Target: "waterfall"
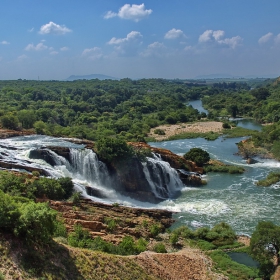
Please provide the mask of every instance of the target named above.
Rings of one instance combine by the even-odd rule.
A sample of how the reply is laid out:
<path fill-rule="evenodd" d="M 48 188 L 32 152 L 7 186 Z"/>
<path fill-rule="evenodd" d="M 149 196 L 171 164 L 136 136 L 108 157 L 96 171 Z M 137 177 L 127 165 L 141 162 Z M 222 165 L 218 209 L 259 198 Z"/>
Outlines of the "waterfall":
<path fill-rule="evenodd" d="M 153 158 L 149 157 L 147 158 L 147 162 L 143 162 L 143 169 L 146 179 L 148 182 L 152 191 L 156 197 L 163 199 L 171 198 L 178 194 L 184 186 L 176 170 L 171 167 L 169 163 L 162 160 L 161 159 L 160 155 L 153 154 Z"/>
<path fill-rule="evenodd" d="M 88 181 L 95 184 L 108 186 L 110 182 L 109 178 L 109 174 L 108 170 L 106 166 L 103 162 L 99 161 L 97 156 L 92 150 L 86 149 L 77 149 L 71 148 L 70 150 L 70 154 L 72 171 L 76 174 L 80 175 Z"/>

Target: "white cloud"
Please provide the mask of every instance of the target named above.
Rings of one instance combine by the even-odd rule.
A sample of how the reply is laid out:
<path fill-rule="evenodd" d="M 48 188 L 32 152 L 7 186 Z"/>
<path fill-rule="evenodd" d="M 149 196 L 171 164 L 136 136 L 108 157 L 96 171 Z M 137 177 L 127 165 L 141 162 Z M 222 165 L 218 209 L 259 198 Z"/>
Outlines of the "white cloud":
<path fill-rule="evenodd" d="M 165 52 L 166 48 L 164 44 L 159 42 L 155 42 L 151 44 L 150 44 L 145 51 L 141 53 L 141 56 L 145 57 L 154 56 L 161 56 L 164 50 Z"/>
<path fill-rule="evenodd" d="M 68 51 L 70 49 L 67 47 L 61 47 L 60 50 L 63 51 Z"/>
<path fill-rule="evenodd" d="M 207 30 L 202 34 L 201 34 L 199 38 L 199 42 L 202 42 L 200 43 L 211 41 L 212 36 L 213 32 L 212 30 Z"/>
<path fill-rule="evenodd" d="M 274 40 L 276 44 L 280 43 L 280 32 L 279 34 L 275 36 Z"/>
<path fill-rule="evenodd" d="M 37 43 L 39 44 L 35 45 L 32 43 L 33 44 L 28 44 L 25 49 L 27 51 L 41 51 L 49 48 L 41 42 L 42 43 Z"/>
<path fill-rule="evenodd" d="M 11 44 L 10 43 L 6 41 L 2 41 L 0 44 L 5 45 Z"/>
<path fill-rule="evenodd" d="M 126 4 L 119 9 L 118 13 L 112 12 L 113 11 L 108 11 L 104 17 L 106 19 L 112 18 L 117 16 L 122 19 L 126 19 L 135 21 L 137 22 L 148 16 L 152 13 L 152 10 L 150 9 L 145 9 L 145 7 L 144 3 L 143 3 L 139 5 L 135 4 L 129 5 L 131 4 Z"/>
<path fill-rule="evenodd" d="M 34 31 L 34 27 L 30 28 L 32 29 L 28 29 L 28 32 L 33 32 Z"/>
<path fill-rule="evenodd" d="M 104 17 L 106 19 L 108 19 L 118 16 L 118 14 L 111 11 L 108 11 Z"/>
<path fill-rule="evenodd" d="M 213 34 L 212 34 L 215 40 L 218 41 L 225 35 L 225 32 L 222 30 L 216 30 L 218 31 L 213 31 Z"/>
<path fill-rule="evenodd" d="M 97 47 L 92 47 L 94 48 L 88 48 L 83 51 L 82 55 L 87 57 L 92 60 L 94 60 L 102 58 L 103 54 L 101 48 Z"/>
<path fill-rule="evenodd" d="M 164 38 L 167 39 L 175 39 L 181 37 L 186 37 L 186 35 L 184 34 L 182 30 L 173 28 L 174 29 L 169 30 L 165 35 Z"/>
<path fill-rule="evenodd" d="M 51 21 L 50 22 L 42 26 L 41 27 L 39 33 L 42 34 L 55 34 L 62 35 L 73 31 L 63 25 L 59 25 Z"/>
<path fill-rule="evenodd" d="M 28 58 L 28 56 L 24 54 L 20 56 L 19 55 L 17 59 L 21 61 Z"/>
<path fill-rule="evenodd" d="M 129 42 L 137 40 L 143 37 L 141 33 L 137 31 L 132 31 L 124 38 L 118 38 L 114 37 L 107 43 L 110 45 L 118 45 Z"/>
<path fill-rule="evenodd" d="M 56 51 L 51 51 L 50 54 L 53 55 L 57 55 L 59 53 Z"/>
<path fill-rule="evenodd" d="M 217 31 L 210 30 L 206 30 L 204 33 L 199 36 L 199 43 L 209 43 L 207 42 L 218 43 L 216 44 L 227 46 L 233 49 L 237 47 L 242 41 L 243 40 L 240 36 L 236 36 L 231 38 L 227 38 L 221 39 L 224 37 L 225 33 L 223 30 L 215 30 Z"/>
<path fill-rule="evenodd" d="M 259 44 L 262 44 L 267 42 L 273 37 L 273 33 L 270 32 L 266 34 L 261 37 L 258 41 Z"/>

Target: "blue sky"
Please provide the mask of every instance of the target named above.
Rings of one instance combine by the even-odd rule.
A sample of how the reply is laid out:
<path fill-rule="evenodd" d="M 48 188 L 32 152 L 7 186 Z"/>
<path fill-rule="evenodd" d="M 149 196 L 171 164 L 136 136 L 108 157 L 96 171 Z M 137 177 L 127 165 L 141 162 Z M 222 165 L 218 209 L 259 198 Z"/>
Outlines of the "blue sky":
<path fill-rule="evenodd" d="M 103 74 L 121 78 L 194 78 L 201 75 L 224 74 L 235 76 L 242 76 L 275 77 L 280 75 L 280 0 L 151 0 L 147 1 L 91 0 L 0 0 L 0 79 L 39 79 L 43 80 L 56 79 L 65 79 L 71 75 Z"/>

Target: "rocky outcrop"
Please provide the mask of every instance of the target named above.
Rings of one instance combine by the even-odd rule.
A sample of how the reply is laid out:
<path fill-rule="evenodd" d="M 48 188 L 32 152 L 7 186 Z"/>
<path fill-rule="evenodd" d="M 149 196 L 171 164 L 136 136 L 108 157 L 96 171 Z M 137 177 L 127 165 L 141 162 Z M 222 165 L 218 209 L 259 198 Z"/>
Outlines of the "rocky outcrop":
<path fill-rule="evenodd" d="M 73 231 L 74 225 L 79 224 L 90 232 L 92 237 L 101 236 L 104 240 L 115 243 L 120 242 L 123 237 L 127 235 L 133 236 L 136 238 L 144 237 L 145 238 L 152 236 L 151 231 L 152 226 L 157 225 L 161 231 L 171 226 L 174 221 L 172 218 L 172 212 L 164 210 L 132 208 L 116 205 L 110 205 L 94 202 L 90 200 L 82 199 L 80 203 L 75 205 L 70 202 L 49 201 L 50 207 L 58 211 L 63 219 L 69 232 Z M 110 221 L 113 221 L 114 227 L 110 226 Z"/>

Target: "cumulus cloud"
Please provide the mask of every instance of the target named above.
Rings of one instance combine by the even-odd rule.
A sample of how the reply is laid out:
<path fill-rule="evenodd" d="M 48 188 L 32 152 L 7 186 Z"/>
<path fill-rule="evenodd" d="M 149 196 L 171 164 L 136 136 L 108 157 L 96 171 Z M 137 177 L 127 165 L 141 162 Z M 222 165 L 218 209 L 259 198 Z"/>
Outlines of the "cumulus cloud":
<path fill-rule="evenodd" d="M 154 56 L 161 56 L 164 50 L 166 50 L 166 48 L 164 44 L 159 42 L 155 42 L 151 44 L 150 44 L 145 51 L 141 53 L 141 56 L 145 57 Z"/>
<path fill-rule="evenodd" d="M 50 54 L 53 55 L 57 55 L 59 53 L 56 51 L 51 51 Z"/>
<path fill-rule="evenodd" d="M 10 44 L 10 43 L 4 40 L 4 41 L 1 42 L 2 45 L 6 45 Z"/>
<path fill-rule="evenodd" d="M 141 33 L 137 31 L 132 31 L 124 38 L 118 38 L 114 37 L 107 43 L 110 45 L 118 45 L 129 42 L 138 40 L 139 39 L 143 37 Z"/>
<path fill-rule="evenodd" d="M 82 56 L 85 56 L 89 58 L 90 59 L 95 60 L 101 58 L 103 55 L 101 48 L 97 47 L 92 47 L 94 48 L 88 48 L 83 51 Z"/>
<path fill-rule="evenodd" d="M 28 57 L 28 56 L 24 54 L 17 57 L 19 58 L 16 58 L 20 61 L 27 59 Z"/>
<path fill-rule="evenodd" d="M 63 35 L 67 33 L 72 32 L 72 30 L 63 25 L 60 25 L 55 23 L 51 21 L 50 22 L 46 24 L 41 26 L 39 33 L 42 34 L 52 34 Z"/>
<path fill-rule="evenodd" d="M 105 19 L 109 19 L 114 17 L 118 17 L 122 19 L 132 20 L 136 22 L 137 22 L 148 16 L 152 13 L 152 10 L 150 9 L 145 9 L 145 7 L 144 3 L 143 3 L 139 5 L 135 4 L 129 5 L 131 4 L 126 4 L 119 9 L 118 13 L 117 13 L 110 11 L 107 12 L 104 17 Z"/>
<path fill-rule="evenodd" d="M 66 51 L 70 49 L 67 47 L 61 47 L 60 50 L 62 51 Z"/>
<path fill-rule="evenodd" d="M 28 44 L 25 49 L 27 51 L 40 51 L 48 49 L 48 47 L 41 42 L 42 43 L 37 43 L 39 44 L 35 45 L 32 43 L 33 44 Z"/>
<path fill-rule="evenodd" d="M 186 37 L 186 36 L 183 32 L 182 30 L 173 28 L 174 29 L 169 30 L 165 35 L 164 38 L 167 39 L 176 39 L 180 37 Z"/>
<path fill-rule="evenodd" d="M 242 41 L 242 39 L 240 36 L 236 36 L 231 38 L 222 38 L 225 36 L 225 32 L 222 30 L 215 30 L 217 31 L 210 30 L 206 30 L 204 33 L 199 36 L 199 43 L 208 43 L 212 42 L 213 43 L 218 43 L 216 44 L 227 46 L 233 49 L 237 47 Z"/>
<path fill-rule="evenodd" d="M 280 33 L 277 35 L 276 35 L 274 39 L 275 43 L 279 44 L 280 42 Z"/>
<path fill-rule="evenodd" d="M 263 44 L 267 42 L 273 37 L 273 33 L 270 32 L 266 34 L 261 37 L 258 41 L 259 44 Z"/>
<path fill-rule="evenodd" d="M 106 43 L 109 45 L 113 45 L 116 52 L 115 54 L 121 55 L 132 56 L 137 54 L 139 49 L 142 44 L 142 37 L 143 37 L 141 33 L 137 31 L 132 31 L 124 38 L 118 38 L 114 37 L 108 42 Z"/>

